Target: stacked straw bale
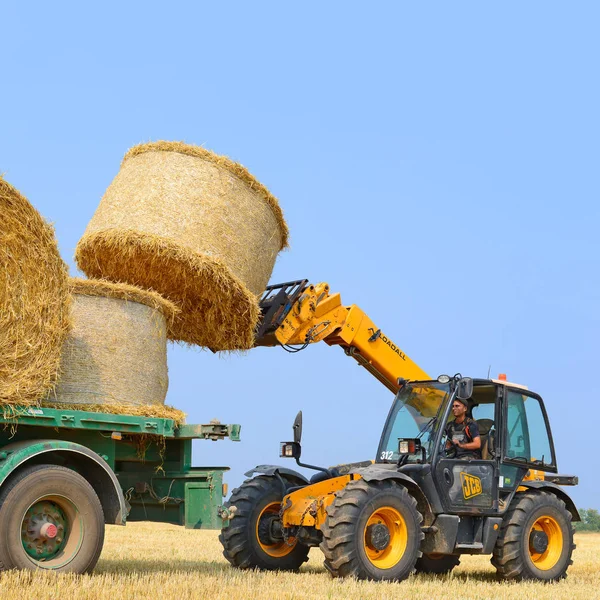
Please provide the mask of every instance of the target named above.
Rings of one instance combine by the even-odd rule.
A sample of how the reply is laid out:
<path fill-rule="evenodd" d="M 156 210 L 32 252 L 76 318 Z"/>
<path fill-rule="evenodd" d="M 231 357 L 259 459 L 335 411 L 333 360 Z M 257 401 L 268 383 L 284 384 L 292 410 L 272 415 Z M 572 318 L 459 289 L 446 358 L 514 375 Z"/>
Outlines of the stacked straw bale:
<path fill-rule="evenodd" d="M 70 329 L 68 277 L 67 267 L 60 257 L 53 229 L 17 190 L 0 177 L 0 405 L 30 405 L 40 400 L 55 383 L 60 363 L 61 349 Z"/>
<path fill-rule="evenodd" d="M 182 310 L 169 327 L 168 338 L 221 350 L 247 349 L 253 347 L 254 331 L 259 317 L 258 298 L 268 283 L 278 252 L 287 245 L 288 229 L 276 198 L 242 166 L 202 148 L 177 142 L 155 142 L 134 147 L 125 155 L 120 171 L 107 190 L 76 249 L 76 260 L 81 269 L 89 276 L 127 283 L 154 290 L 175 303 Z"/>
<path fill-rule="evenodd" d="M 73 328 L 63 348 L 60 377 L 54 390 L 45 400 L 44 405 L 65 406 L 96 410 L 102 409 L 106 412 L 134 414 L 145 414 L 149 416 L 170 416 L 164 406 L 168 385 L 166 346 L 167 322 L 172 321 L 178 311 L 174 305 L 157 294 L 128 285 L 92 280 L 72 279 L 69 286 L 73 295 L 72 313 Z"/>

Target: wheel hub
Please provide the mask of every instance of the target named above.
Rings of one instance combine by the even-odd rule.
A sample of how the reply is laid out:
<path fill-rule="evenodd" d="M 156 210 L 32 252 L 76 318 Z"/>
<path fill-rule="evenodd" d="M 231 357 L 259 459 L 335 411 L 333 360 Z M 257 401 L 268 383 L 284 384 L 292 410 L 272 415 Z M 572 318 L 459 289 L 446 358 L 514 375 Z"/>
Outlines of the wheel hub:
<path fill-rule="evenodd" d="M 547 550 L 549 542 L 546 532 L 538 530 L 534 530 L 530 533 L 529 542 L 530 550 L 538 554 L 543 554 Z"/>
<path fill-rule="evenodd" d="M 21 537 L 23 546 L 27 554 L 36 560 L 41 561 L 51 559 L 61 551 L 64 545 L 67 532 L 67 520 L 64 513 L 57 503 L 47 500 L 42 500 L 31 506 L 26 513 L 23 519 L 21 529 Z"/>
<path fill-rule="evenodd" d="M 374 550 L 381 551 L 388 547 L 390 540 L 390 532 L 387 526 L 382 523 L 375 523 L 377 524 L 372 524 L 367 527 L 365 539 L 368 546 Z"/>
<path fill-rule="evenodd" d="M 282 541 L 283 537 L 283 534 L 281 526 L 281 522 L 278 514 L 268 514 L 262 517 L 258 525 L 258 536 L 261 543 L 265 545 L 271 545 Z"/>

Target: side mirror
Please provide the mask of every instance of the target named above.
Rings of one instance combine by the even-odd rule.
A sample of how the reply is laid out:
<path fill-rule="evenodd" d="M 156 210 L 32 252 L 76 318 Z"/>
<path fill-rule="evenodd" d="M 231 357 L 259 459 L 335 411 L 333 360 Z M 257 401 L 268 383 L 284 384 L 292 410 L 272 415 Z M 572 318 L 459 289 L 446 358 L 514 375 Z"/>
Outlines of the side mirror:
<path fill-rule="evenodd" d="M 293 428 L 293 435 L 295 443 L 300 444 L 302 435 L 302 411 L 299 411 L 294 421 Z"/>
<path fill-rule="evenodd" d="M 470 399 L 472 395 L 473 391 L 473 382 L 472 378 L 465 377 L 459 380 L 456 394 L 459 399 L 466 400 Z"/>
<path fill-rule="evenodd" d="M 302 434 L 302 411 L 299 411 L 295 418 L 293 426 L 293 434 L 294 442 L 280 442 L 280 457 L 285 458 L 294 458 L 297 462 L 301 455 L 301 443 L 300 445 Z"/>

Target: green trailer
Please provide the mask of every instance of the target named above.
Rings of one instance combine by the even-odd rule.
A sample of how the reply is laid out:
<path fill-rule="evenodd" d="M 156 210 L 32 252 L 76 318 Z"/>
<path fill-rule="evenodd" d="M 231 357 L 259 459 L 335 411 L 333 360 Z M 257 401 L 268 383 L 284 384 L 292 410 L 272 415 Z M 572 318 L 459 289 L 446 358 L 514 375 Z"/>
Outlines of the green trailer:
<path fill-rule="evenodd" d="M 213 422 L 203 425 L 178 424 L 170 419 L 44 408 L 24 408 L 14 417 L 0 417 L 0 570 L 15 568 L 36 569 L 82 573 L 93 570 L 102 550 L 105 524 L 125 525 L 126 521 L 149 521 L 170 523 L 196 529 L 221 529 L 221 501 L 227 490 L 222 477 L 228 467 L 192 467 L 192 443 L 193 439 L 239 441 L 240 426 Z"/>

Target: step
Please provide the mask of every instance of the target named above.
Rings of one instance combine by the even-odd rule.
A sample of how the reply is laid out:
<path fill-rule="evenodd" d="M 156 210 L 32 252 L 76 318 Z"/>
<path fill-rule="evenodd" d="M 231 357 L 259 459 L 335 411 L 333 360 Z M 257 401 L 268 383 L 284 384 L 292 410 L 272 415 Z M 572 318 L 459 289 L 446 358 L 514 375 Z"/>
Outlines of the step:
<path fill-rule="evenodd" d="M 455 549 L 458 550 L 482 550 L 483 548 L 483 544 L 479 542 L 475 542 L 477 543 L 460 543 L 456 544 Z"/>

